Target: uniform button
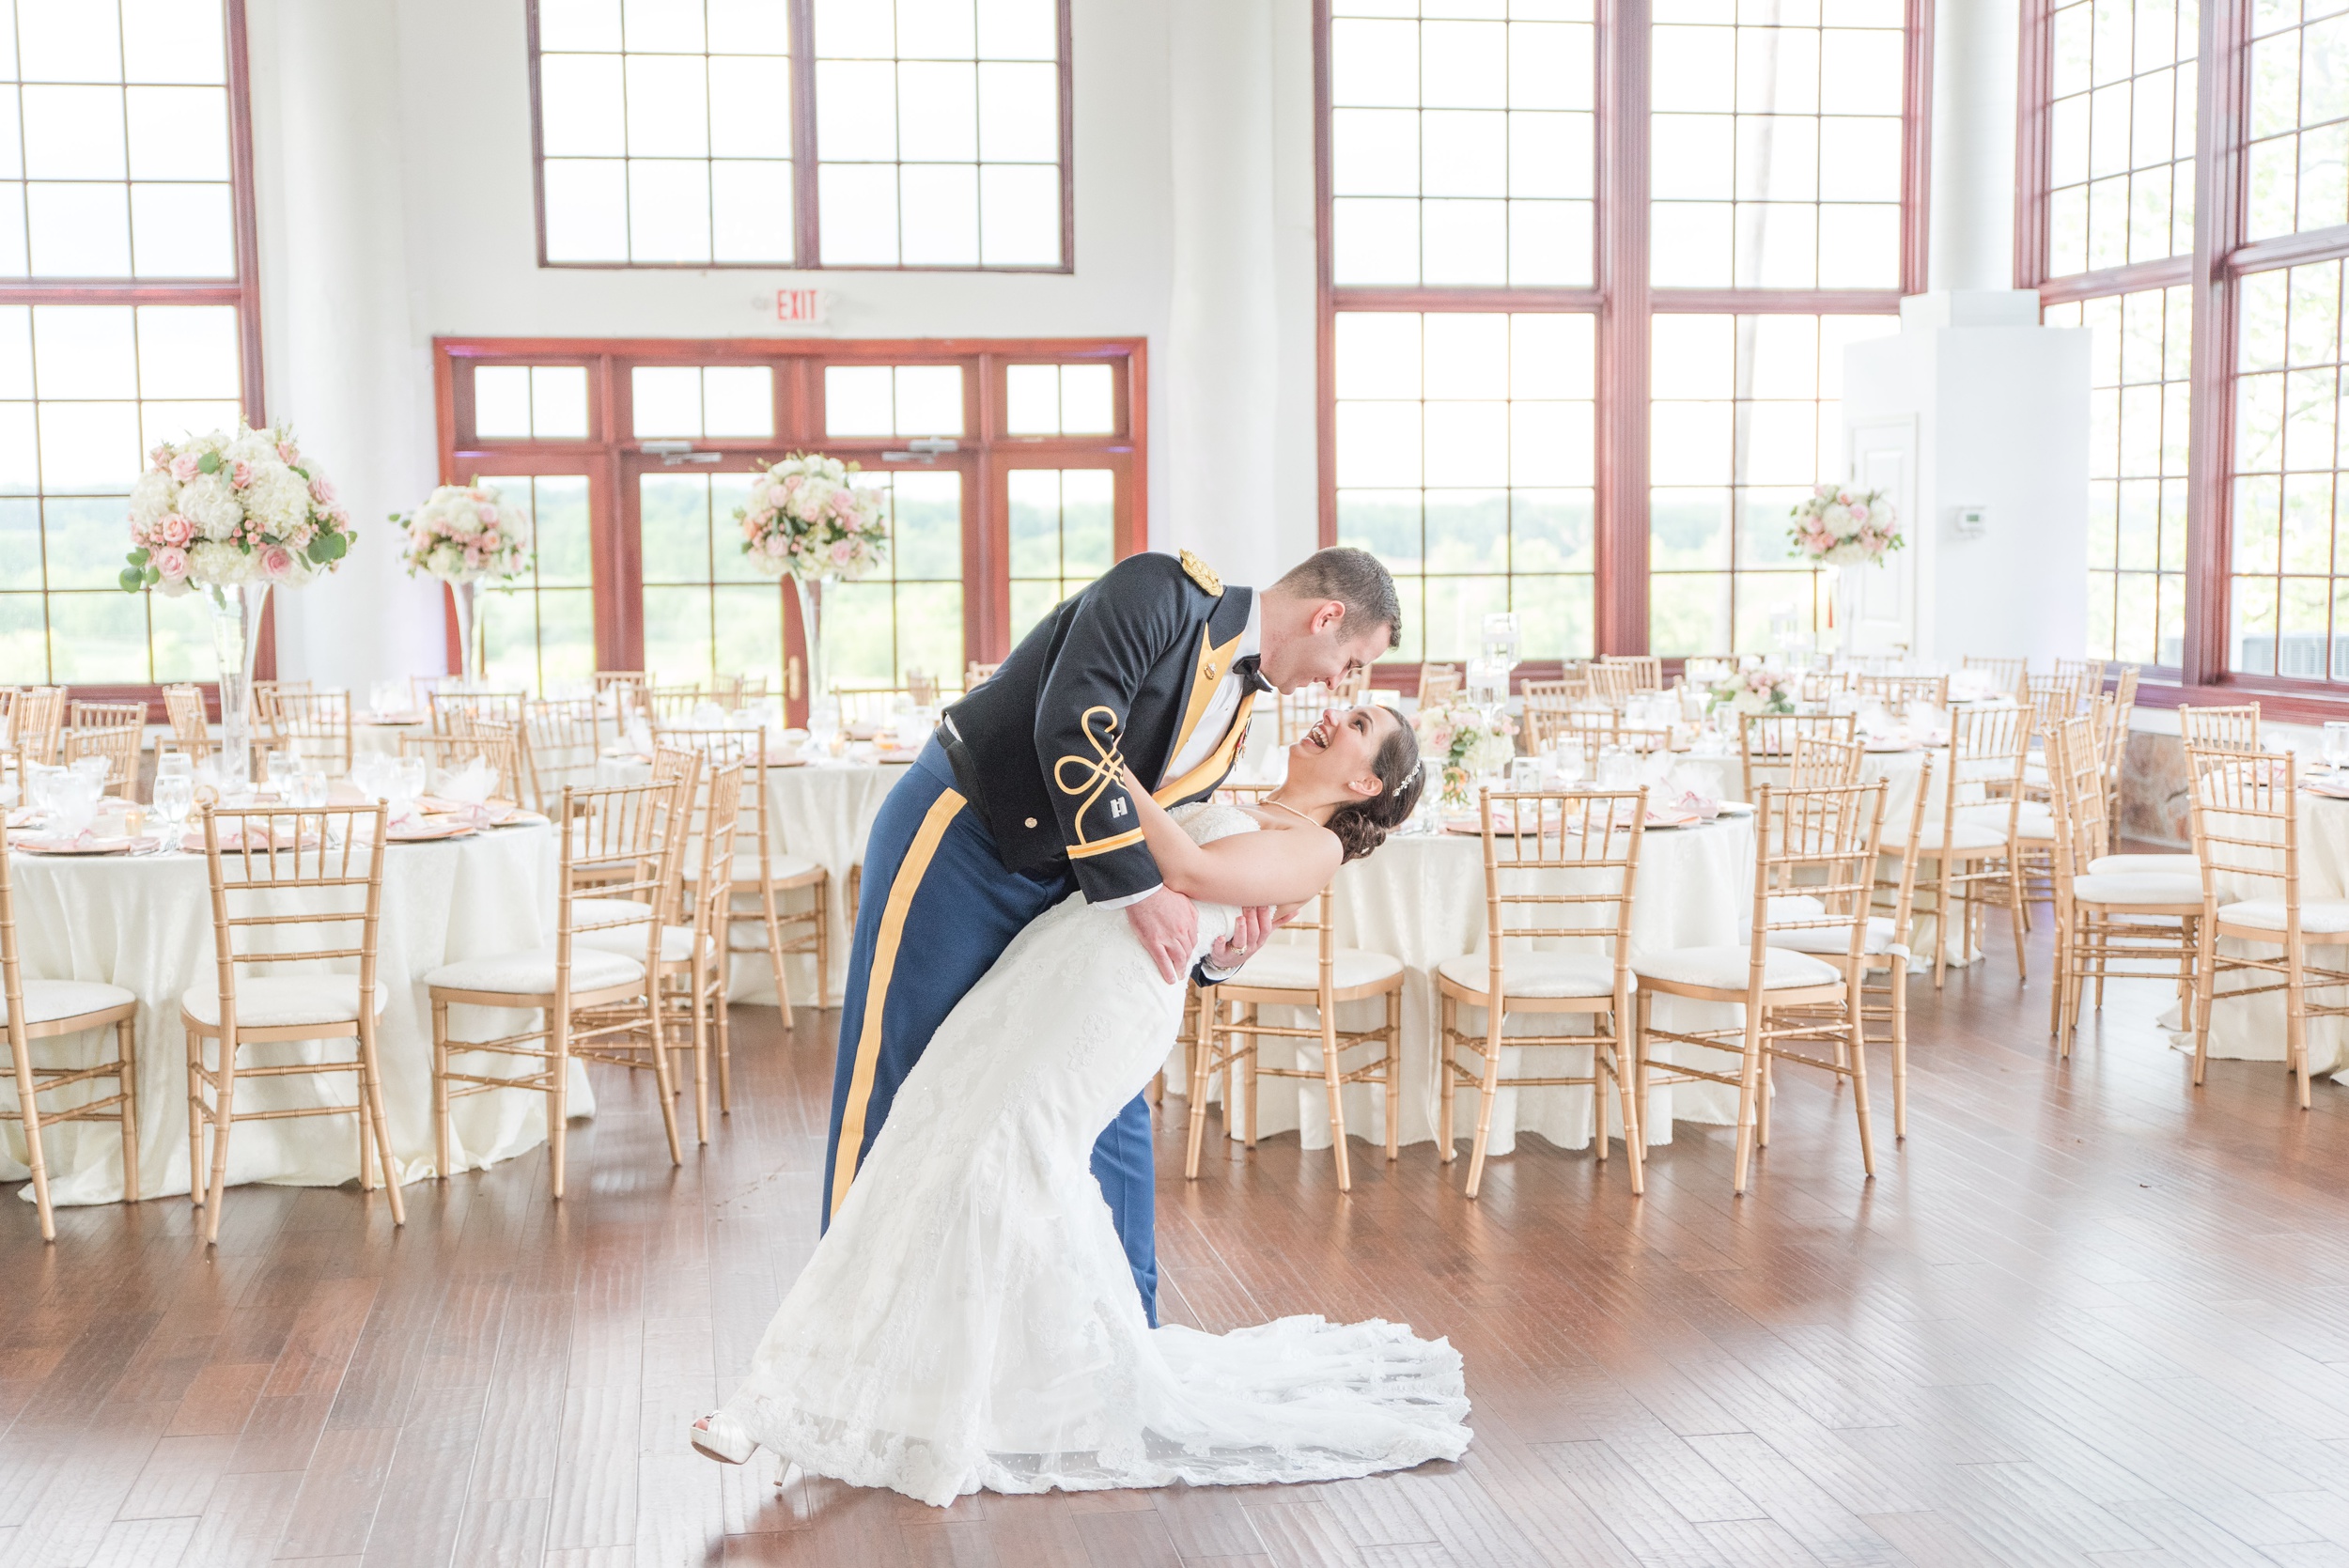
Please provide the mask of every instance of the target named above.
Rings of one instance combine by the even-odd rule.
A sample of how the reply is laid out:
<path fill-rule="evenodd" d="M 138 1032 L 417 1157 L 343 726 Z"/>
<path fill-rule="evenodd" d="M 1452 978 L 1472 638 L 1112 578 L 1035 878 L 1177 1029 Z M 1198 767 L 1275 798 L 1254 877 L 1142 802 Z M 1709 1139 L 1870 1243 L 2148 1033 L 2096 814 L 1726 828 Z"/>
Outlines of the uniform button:
<path fill-rule="evenodd" d="M 1032 830 L 1037 827 L 1037 819 L 1032 816 L 1025 819 L 1025 827 Z"/>

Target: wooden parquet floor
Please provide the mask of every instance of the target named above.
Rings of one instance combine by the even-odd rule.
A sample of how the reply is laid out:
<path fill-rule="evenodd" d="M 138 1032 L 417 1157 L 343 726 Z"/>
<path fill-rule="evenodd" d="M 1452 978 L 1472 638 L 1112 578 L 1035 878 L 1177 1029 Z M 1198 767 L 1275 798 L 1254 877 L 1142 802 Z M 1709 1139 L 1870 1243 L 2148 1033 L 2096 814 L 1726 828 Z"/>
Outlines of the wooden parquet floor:
<path fill-rule="evenodd" d="M 1322 1487 L 966 1499 L 950 1509 L 693 1456 L 681 1431 L 734 1377 L 811 1245 L 831 1041 L 810 1014 L 788 1037 L 766 1009 L 738 1015 L 738 1109 L 708 1150 L 671 1172 L 647 1086 L 600 1078 L 602 1114 L 574 1130 L 570 1199 L 552 1205 L 538 1158 L 410 1191 L 407 1230 L 352 1189 L 233 1189 L 216 1258 L 203 1254 L 183 1202 L 63 1212 L 55 1247 L 40 1245 L 29 1204 L 0 1203 L 0 1563 L 366 1565 L 997 1564 L 1003 1568 L 1532 1565 L 2286 1565 L 2349 1562 L 2349 1091 L 2325 1083 L 2302 1115 L 2274 1063 L 2220 1063 L 2202 1092 L 2147 1024 L 2159 997 L 2129 986 L 2066 1065 L 2046 1045 L 2044 991 L 1996 956 L 1985 971 L 1916 983 L 1912 1138 L 1863 1183 L 1846 1099 L 1788 1075 L 1754 1195 L 1730 1198 L 1728 1129 L 1683 1126 L 1633 1202 L 1621 1165 L 1532 1142 L 1491 1166 L 1477 1203 L 1423 1143 L 1391 1168 L 1359 1151 L 1350 1202 L 1290 1136 L 1180 1179 L 1179 1101 L 1159 1137 L 1167 1313 L 1213 1329 L 1293 1312 L 1394 1317 L 1451 1337 L 1466 1355 L 1477 1439 L 1460 1465 Z"/>

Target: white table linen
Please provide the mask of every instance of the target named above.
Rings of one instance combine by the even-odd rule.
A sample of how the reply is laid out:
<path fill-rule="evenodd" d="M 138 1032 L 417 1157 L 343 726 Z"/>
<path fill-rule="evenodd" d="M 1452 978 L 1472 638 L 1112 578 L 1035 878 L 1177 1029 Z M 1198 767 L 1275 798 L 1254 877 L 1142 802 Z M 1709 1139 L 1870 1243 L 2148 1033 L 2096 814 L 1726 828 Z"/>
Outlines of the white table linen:
<path fill-rule="evenodd" d="M 202 855 L 64 858 L 16 854 L 12 862 L 21 955 L 28 977 L 108 981 L 135 992 L 142 1198 L 189 1192 L 187 1085 L 179 998 L 191 985 L 212 985 L 216 972 L 208 876 Z M 396 1166 L 403 1184 L 433 1174 L 429 1003 L 424 975 L 457 958 L 530 949 L 552 939 L 556 843 L 551 828 L 536 825 L 484 831 L 461 840 L 390 846 L 386 851 L 379 942 L 379 979 L 388 994 L 377 1038 Z M 229 1181 L 331 1187 L 357 1175 L 357 1124 L 345 1116 L 239 1123 L 230 1139 Z M 521 1091 L 466 1098 L 456 1107 L 455 1164 L 466 1170 L 509 1158 L 545 1141 L 544 1097 Z M 53 1198 L 60 1204 L 118 1202 L 122 1192 L 119 1139 L 111 1123 L 63 1125 L 45 1130 Z M 238 1109 L 355 1102 L 356 1075 L 239 1081 Z M 83 1065 L 111 1054 L 111 1030 L 36 1043 L 42 1061 Z M 532 1013 L 455 1008 L 451 1030 L 459 1036 L 487 1037 L 530 1027 Z M 243 1061 L 322 1060 L 351 1055 L 350 1040 L 247 1046 Z M 0 1148 L 0 1182 L 27 1177 L 21 1124 L 8 1122 Z M 344 946 L 356 940 L 356 925 L 288 927 L 284 941 Z M 572 1064 L 569 1114 L 590 1116 L 596 1105 L 583 1070 Z"/>
<path fill-rule="evenodd" d="M 2213 1006 L 2208 1050 L 2216 1058 L 2282 1062 L 2287 1054 L 2286 998 L 2281 990 L 2229 1001 L 2223 989 L 2275 981 L 2279 977 L 2238 974 L 2223 982 L 2221 997 Z M 2302 902 L 2349 897 L 2349 800 L 2335 800 L 2295 789 Z M 2307 1044 L 2311 1073 L 2349 1078 L 2349 1020 L 2332 1017 L 2309 1019 Z M 2349 970 L 2349 947 L 2310 944 L 2307 951 L 2310 964 L 2337 970 Z M 2193 1048 L 2192 1019 L 2171 1004 L 2160 1020 L 2173 1031 L 2173 1043 L 2189 1053 Z M 2281 954 L 2280 945 L 2243 943 L 2231 939 L 2222 940 L 2222 953 L 2275 957 Z M 2252 879 L 2237 894 L 2247 898 L 2281 898 L 2280 882 Z M 2311 993 L 2316 999 L 2332 1005 L 2348 999 L 2338 988 Z"/>

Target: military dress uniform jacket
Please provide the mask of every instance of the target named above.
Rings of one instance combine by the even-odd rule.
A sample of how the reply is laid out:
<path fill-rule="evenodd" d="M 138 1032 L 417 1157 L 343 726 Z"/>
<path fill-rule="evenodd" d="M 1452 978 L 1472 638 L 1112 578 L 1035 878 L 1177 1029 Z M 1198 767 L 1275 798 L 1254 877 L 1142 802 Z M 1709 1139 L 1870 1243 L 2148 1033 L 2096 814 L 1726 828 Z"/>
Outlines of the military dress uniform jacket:
<path fill-rule="evenodd" d="M 1251 589 L 1226 588 L 1196 557 L 1143 552 L 1119 563 L 1089 587 L 1057 606 L 1012 652 L 995 674 L 946 710 L 940 733 L 962 793 L 985 821 L 1007 870 L 1034 875 L 1067 865 L 1089 901 L 1117 900 L 1147 892 L 1161 882 L 1119 772 L 1126 766 L 1148 786 L 1184 749 L 1237 655 L 1253 598 Z M 1152 790 L 1166 807 L 1206 797 L 1234 765 L 1256 695 L 1272 688 L 1252 669 L 1230 728 L 1204 762 Z"/>

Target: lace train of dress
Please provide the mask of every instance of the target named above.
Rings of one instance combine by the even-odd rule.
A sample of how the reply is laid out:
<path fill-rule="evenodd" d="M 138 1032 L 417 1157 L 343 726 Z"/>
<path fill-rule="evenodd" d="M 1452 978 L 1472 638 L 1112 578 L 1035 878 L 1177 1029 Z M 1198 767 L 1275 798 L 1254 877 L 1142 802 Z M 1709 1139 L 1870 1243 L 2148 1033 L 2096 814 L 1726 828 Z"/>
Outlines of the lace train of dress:
<path fill-rule="evenodd" d="M 746 1382 L 724 1408 L 759 1444 L 812 1471 L 943 1505 L 969 1492 L 1319 1482 L 1458 1457 L 1470 1441 L 1461 1359 L 1449 1343 L 1380 1320 L 1343 1326 L 1299 1315 L 1218 1336 L 1175 1325 L 1150 1329 L 1089 1157 L 1094 1140 L 1160 1066 L 1181 1013 L 1182 986 L 1164 984 L 1122 915 L 1072 897 L 1029 925 L 945 1021 L 910 1075 L 831 1227 L 768 1327 Z M 1235 807 L 1210 803 L 1178 814 L 1201 843 L 1257 826 Z M 1230 927 L 1232 910 L 1202 905 L 1202 945 Z"/>

